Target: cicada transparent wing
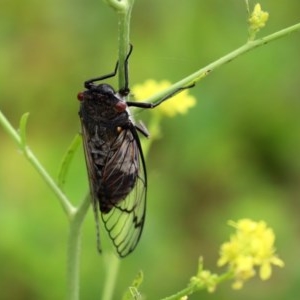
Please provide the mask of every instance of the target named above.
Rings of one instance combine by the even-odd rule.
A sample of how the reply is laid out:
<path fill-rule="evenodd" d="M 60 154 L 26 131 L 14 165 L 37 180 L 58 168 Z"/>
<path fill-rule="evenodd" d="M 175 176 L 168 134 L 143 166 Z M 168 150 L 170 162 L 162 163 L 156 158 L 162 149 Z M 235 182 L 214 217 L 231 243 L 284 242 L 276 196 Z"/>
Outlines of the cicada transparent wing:
<path fill-rule="evenodd" d="M 105 141 L 91 135 L 82 122 L 82 128 L 86 161 L 89 178 L 93 208 L 95 216 L 97 232 L 97 242 L 99 251 L 101 251 L 99 228 L 99 211 L 107 231 L 120 257 L 124 257 L 134 250 L 140 238 L 143 228 L 145 217 L 147 181 L 145 163 L 138 135 L 135 126 L 130 122 L 127 128 L 121 129 L 119 128 L 115 138 Z"/>
<path fill-rule="evenodd" d="M 122 130 L 119 137 L 122 141 L 121 145 L 110 160 L 106 164 L 103 174 L 103 181 L 110 182 L 110 186 L 106 187 L 116 195 L 123 195 L 128 193 L 123 200 L 109 203 L 111 207 L 108 213 L 101 212 L 101 216 L 110 237 L 119 255 L 123 257 L 132 252 L 135 248 L 140 238 L 143 228 L 145 218 L 146 204 L 147 181 L 144 157 L 143 156 L 139 138 L 133 124 L 131 128 Z M 127 190 L 124 190 L 126 186 Z"/>

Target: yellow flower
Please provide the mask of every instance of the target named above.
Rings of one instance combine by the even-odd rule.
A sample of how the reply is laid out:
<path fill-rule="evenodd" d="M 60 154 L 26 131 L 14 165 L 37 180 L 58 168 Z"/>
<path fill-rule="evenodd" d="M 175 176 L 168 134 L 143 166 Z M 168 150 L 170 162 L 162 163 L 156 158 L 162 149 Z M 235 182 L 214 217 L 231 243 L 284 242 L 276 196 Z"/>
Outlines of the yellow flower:
<path fill-rule="evenodd" d="M 170 99 L 156 107 L 155 111 L 167 116 L 172 117 L 178 114 L 183 114 L 187 113 L 188 109 L 196 105 L 196 99 L 192 96 L 188 94 L 188 90 L 184 90 L 177 94 Z M 136 85 L 131 89 L 134 96 L 137 101 L 142 101 L 156 93 L 160 92 L 166 89 L 171 86 L 170 82 L 166 80 L 159 82 L 149 79 L 142 84 Z"/>
<path fill-rule="evenodd" d="M 229 224 L 235 228 L 236 228 L 236 234 L 230 237 L 230 241 L 223 244 L 220 251 L 220 257 L 218 261 L 218 265 L 221 266 L 228 264 L 229 269 L 233 272 L 235 280 L 233 288 L 238 289 L 242 287 L 245 281 L 256 275 L 256 268 L 259 268 L 259 275 L 262 280 L 269 279 L 272 271 L 271 266 L 272 264 L 280 267 L 284 267 L 284 262 L 275 255 L 275 247 L 274 249 L 275 236 L 273 230 L 267 227 L 265 221 L 255 222 L 249 219 L 242 219 L 237 222 L 230 221 Z"/>
<path fill-rule="evenodd" d="M 249 21 L 249 27 L 250 33 L 252 33 L 254 34 L 264 27 L 269 17 L 269 13 L 267 12 L 262 11 L 261 8 L 260 3 L 256 4 L 252 13 L 248 21 Z"/>

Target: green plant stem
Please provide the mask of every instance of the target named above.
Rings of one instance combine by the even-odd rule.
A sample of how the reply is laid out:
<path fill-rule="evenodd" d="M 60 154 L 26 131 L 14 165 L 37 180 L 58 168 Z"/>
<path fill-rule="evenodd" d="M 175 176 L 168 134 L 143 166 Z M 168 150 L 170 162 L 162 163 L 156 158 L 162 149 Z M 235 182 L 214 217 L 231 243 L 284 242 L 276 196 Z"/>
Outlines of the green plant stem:
<path fill-rule="evenodd" d="M 18 133 L 11 125 L 2 112 L 0 110 L 0 122 L 2 125 L 4 129 L 7 133 L 15 142 L 20 148 L 22 144 L 22 141 L 20 135 Z"/>
<path fill-rule="evenodd" d="M 103 292 L 102 295 L 102 300 L 109 300 L 113 299 L 113 297 L 114 289 L 119 269 L 120 263 L 120 259 L 113 253 L 109 253 L 104 257 L 106 268 L 106 275 Z"/>
<path fill-rule="evenodd" d="M 13 127 L 5 117 L 0 110 L 0 124 L 2 124 L 3 128 L 16 143 L 26 158 L 36 171 L 40 174 L 42 178 L 50 188 L 59 200 L 62 207 L 68 217 L 69 217 L 75 212 L 75 208 L 66 196 L 60 189 L 56 183 L 53 179 L 45 169 L 28 146 L 23 144 L 24 143 L 19 132 L 14 129 Z M 25 136 L 25 133 L 22 134 Z"/>
<path fill-rule="evenodd" d="M 201 289 L 197 289 L 193 286 L 189 286 L 187 287 L 173 295 L 167 297 L 160 300 L 178 300 L 185 296 L 191 295 L 192 294 L 198 290 L 200 290 Z"/>
<path fill-rule="evenodd" d="M 195 283 L 193 284 L 191 283 L 185 288 L 175 294 L 172 295 L 164 298 L 160 300 L 180 300 L 182 297 L 191 295 L 198 291 L 208 289 L 208 287 L 206 283 L 205 282 L 201 282 L 201 278 L 199 283 Z M 222 282 L 226 281 L 230 279 L 234 278 L 234 274 L 230 271 L 227 272 L 219 276 L 218 277 L 215 282 L 215 284 L 216 286 Z"/>
<path fill-rule="evenodd" d="M 79 300 L 79 292 L 80 282 L 79 278 L 80 262 L 80 250 L 81 230 L 84 219 L 88 210 L 90 206 L 90 195 L 89 192 L 80 205 L 75 211 L 70 220 L 69 235 L 68 239 L 67 256 L 67 279 L 68 295 L 67 300 Z"/>
<path fill-rule="evenodd" d="M 68 218 L 73 213 L 74 213 L 75 208 L 70 202 L 64 193 L 59 189 L 57 185 L 53 179 L 44 168 L 33 153 L 29 148 L 30 147 L 26 146 L 23 152 L 25 156 L 27 159 L 35 169 L 41 176 L 46 183 L 57 197 L 59 200 Z"/>
<path fill-rule="evenodd" d="M 249 41 L 245 44 L 239 48 L 224 56 L 214 62 L 184 78 L 163 91 L 156 94 L 144 100 L 146 102 L 155 102 L 172 93 L 180 88 L 185 87 L 196 82 L 205 77 L 213 71 L 219 67 L 252 50 L 256 48 L 264 45 L 272 41 L 274 41 L 287 35 L 300 30 L 300 23 L 294 25 L 274 33 L 260 39 Z"/>
<path fill-rule="evenodd" d="M 124 66 L 125 60 L 129 50 L 130 38 L 130 23 L 132 8 L 135 0 L 105 0 L 105 2 L 113 8 L 117 14 L 118 20 L 118 60 L 119 64 L 118 69 L 118 85 L 120 90 L 125 87 L 126 80 L 125 75 L 125 70 Z"/>
<path fill-rule="evenodd" d="M 118 13 L 118 41 L 119 47 L 118 45 L 119 53 L 119 70 L 118 74 L 119 88 L 120 89 L 124 87 L 126 82 L 125 73 L 124 63 L 129 50 L 130 38 L 130 23 L 132 8 L 134 1 L 135 0 L 126 0 L 127 4 L 125 9 L 121 12 Z"/>

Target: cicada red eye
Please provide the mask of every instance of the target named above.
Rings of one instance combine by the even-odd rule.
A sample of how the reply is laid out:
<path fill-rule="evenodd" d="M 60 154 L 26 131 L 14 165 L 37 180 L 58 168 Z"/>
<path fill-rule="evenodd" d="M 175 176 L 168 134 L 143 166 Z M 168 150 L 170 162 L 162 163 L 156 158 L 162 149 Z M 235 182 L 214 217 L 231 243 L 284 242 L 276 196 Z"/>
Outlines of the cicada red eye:
<path fill-rule="evenodd" d="M 79 101 L 83 101 L 84 99 L 84 92 L 80 92 L 77 94 L 77 98 Z"/>
<path fill-rule="evenodd" d="M 120 101 L 116 103 L 114 107 L 117 112 L 122 112 L 126 110 L 127 106 L 126 102 L 122 101 Z"/>

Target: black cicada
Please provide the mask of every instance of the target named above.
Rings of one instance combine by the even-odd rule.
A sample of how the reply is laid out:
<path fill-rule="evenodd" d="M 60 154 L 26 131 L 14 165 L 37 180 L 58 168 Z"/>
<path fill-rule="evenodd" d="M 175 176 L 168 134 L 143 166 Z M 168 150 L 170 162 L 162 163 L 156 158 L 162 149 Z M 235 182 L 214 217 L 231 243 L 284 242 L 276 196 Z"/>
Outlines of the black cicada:
<path fill-rule="evenodd" d="M 92 201 L 96 221 L 98 240 L 98 249 L 101 253 L 99 233 L 99 226 L 98 207 L 106 229 L 120 257 L 124 257 L 134 250 L 141 236 L 145 219 L 146 206 L 147 178 L 146 167 L 138 132 L 147 137 L 148 133 L 145 127 L 135 124 L 130 114 L 129 107 L 153 108 L 175 94 L 175 92 L 155 103 L 130 102 L 125 100 L 130 91 L 128 85 L 128 59 L 132 50 L 132 45 L 125 61 L 125 87 L 117 92 L 108 84 L 96 84 L 95 82 L 104 80 L 115 76 L 118 68 L 118 62 L 113 73 L 86 81 L 84 85 L 86 90 L 78 94 L 78 98 L 81 102 L 79 113 L 82 126 L 82 133 Z"/>

